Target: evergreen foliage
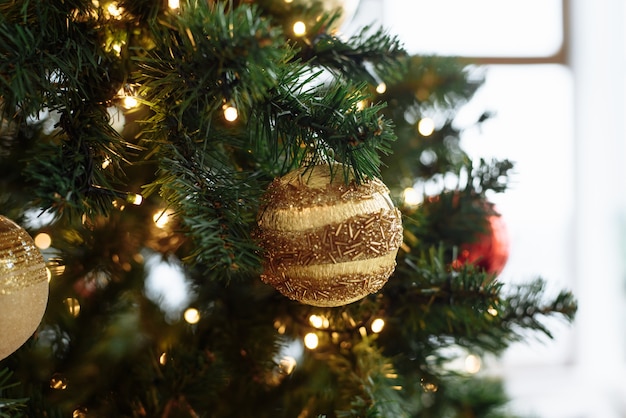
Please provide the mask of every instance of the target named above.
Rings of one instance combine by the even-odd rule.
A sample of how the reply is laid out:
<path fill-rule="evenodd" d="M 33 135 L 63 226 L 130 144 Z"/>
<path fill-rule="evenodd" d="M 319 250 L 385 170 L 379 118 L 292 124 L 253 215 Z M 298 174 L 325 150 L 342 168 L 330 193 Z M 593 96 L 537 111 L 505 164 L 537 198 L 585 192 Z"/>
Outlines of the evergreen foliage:
<path fill-rule="evenodd" d="M 347 41 L 331 30 L 337 16 L 320 11 L 315 0 L 289 12 L 316 17 L 305 37 L 290 36 L 286 19 L 270 0 L 256 3 L 189 0 L 173 11 L 154 1 L 121 1 L 113 8 L 103 1 L 81 0 L 48 1 L 16 0 L 0 4 L 0 93 L 3 119 L 0 131 L 0 213 L 26 226 L 31 234 L 47 232 L 54 246 L 44 253 L 52 274 L 48 310 L 36 335 L 0 364 L 0 416 L 95 417 L 467 417 L 506 417 L 506 396 L 499 381 L 446 370 L 447 348 L 456 347 L 480 354 L 498 354 L 531 331 L 552 337 L 543 320 L 554 315 L 572 321 L 577 304 L 570 292 L 548 295 L 542 278 L 516 287 L 505 286 L 489 273 L 471 266 L 452 268 L 458 248 L 485 229 L 486 217 L 495 213 L 486 196 L 505 191 L 514 165 L 509 161 L 471 161 L 460 145 L 461 130 L 452 123 L 457 110 L 470 99 L 483 82 L 466 63 L 444 57 L 407 57 L 399 40 L 382 29 L 366 28 Z M 253 237 L 261 194 L 274 178 L 302 165 L 324 164 L 333 159 L 345 164 L 344 179 L 351 171 L 359 183 L 382 175 L 403 213 L 405 235 L 395 274 L 378 294 L 340 308 L 316 308 L 288 300 L 259 280 L 261 255 Z M 149 258 L 180 268 L 189 284 L 190 306 L 199 311 L 200 321 L 192 326 L 148 293 Z M 448 174 L 458 177 L 458 186 L 414 208 L 401 202 L 402 188 Z M 441 123 L 427 139 L 415 130 L 421 115 L 439 114 Z M 316 333 L 321 343 L 316 350 L 302 349 L 301 340 L 308 333 Z M 136 110 L 123 110 L 123 97 L 134 94 L 141 105 Z M 231 123 L 222 114 L 228 105 L 237 109 L 239 118 Z M 290 349 L 299 353 L 295 370 L 285 360 Z M 387 323 L 379 334 L 369 330 L 378 317 Z M 385 94 L 373 92 L 380 79 L 389 85 Z M 326 320 L 320 328 L 310 324 L 311 314 Z M 120 116 L 126 121 L 122 130 L 111 125 Z M 140 206 L 131 204 L 137 193 L 145 198 Z M 80 313 L 67 308 L 75 300 L 80 306 Z"/>

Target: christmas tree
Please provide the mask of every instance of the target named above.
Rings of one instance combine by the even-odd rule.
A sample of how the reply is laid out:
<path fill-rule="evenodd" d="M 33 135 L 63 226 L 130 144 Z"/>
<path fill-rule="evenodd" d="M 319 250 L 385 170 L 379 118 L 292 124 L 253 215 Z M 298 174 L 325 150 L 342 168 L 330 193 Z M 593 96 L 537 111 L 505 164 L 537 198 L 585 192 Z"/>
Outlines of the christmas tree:
<path fill-rule="evenodd" d="M 506 395 L 499 381 L 451 368 L 452 352 L 495 356 L 531 332 L 551 336 L 542 319 L 553 316 L 573 320 L 577 305 L 571 292 L 548 295 L 541 277 L 522 285 L 508 286 L 496 280 L 507 256 L 505 231 L 489 195 L 505 192 L 514 164 L 508 160 L 472 161 L 462 149 L 460 129 L 453 124 L 456 111 L 471 99 L 484 80 L 466 64 L 452 58 L 406 55 L 398 38 L 374 25 L 343 39 L 338 30 L 348 8 L 319 1 L 189 1 L 185 2 L 68 0 L 51 2 L 23 0 L 0 4 L 0 94 L 2 106 L 0 173 L 0 416 L 40 417 L 506 417 Z M 456 185 L 426 196 L 417 186 L 444 176 Z M 181 304 L 167 304 L 182 279 L 184 287 Z M 157 276 L 169 286 L 159 294 L 152 283 Z"/>

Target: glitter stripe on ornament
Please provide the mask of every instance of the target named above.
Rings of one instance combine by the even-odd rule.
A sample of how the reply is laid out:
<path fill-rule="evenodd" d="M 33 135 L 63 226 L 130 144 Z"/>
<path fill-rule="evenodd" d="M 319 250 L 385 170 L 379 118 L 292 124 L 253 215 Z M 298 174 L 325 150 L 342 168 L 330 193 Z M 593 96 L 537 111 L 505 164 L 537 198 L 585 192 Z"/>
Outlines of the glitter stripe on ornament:
<path fill-rule="evenodd" d="M 260 237 L 262 246 L 268 249 L 266 255 L 270 270 L 276 265 L 288 266 L 293 265 L 326 264 L 334 264 L 346 261 L 352 261 L 377 257 L 392 252 L 396 252 L 402 242 L 402 230 L 399 212 L 395 209 L 386 211 L 381 209 L 376 213 L 353 216 L 341 222 L 326 225 L 311 230 L 287 232 L 268 230 L 264 230 Z"/>
<path fill-rule="evenodd" d="M 340 223 L 354 216 L 368 214 L 378 214 L 381 207 L 394 208 L 385 195 L 378 193 L 374 193 L 359 200 L 353 200 L 337 203 L 331 206 L 327 205 L 318 205 L 307 207 L 301 206 L 275 210 L 260 219 L 259 226 L 263 228 L 280 231 L 301 231 L 314 228 L 318 228 L 330 223 Z"/>
<path fill-rule="evenodd" d="M 296 267 L 291 267 L 283 274 L 275 276 L 262 275 L 262 280 L 273 286 L 281 293 L 290 298 L 310 305 L 322 307 L 331 307 L 345 305 L 362 299 L 365 295 L 374 293 L 380 290 L 385 284 L 395 268 L 395 254 L 389 254 L 380 258 L 357 262 L 348 262 L 335 265 L 327 265 L 318 273 L 318 266 Z"/>
<path fill-rule="evenodd" d="M 9 294 L 41 282 L 47 281 L 47 277 L 44 258 L 36 247 L 32 239 L 25 230 L 12 221 L 5 217 L 0 216 L 0 294 Z"/>
<path fill-rule="evenodd" d="M 329 264 L 310 266 L 290 266 L 285 269 L 285 274 L 291 278 L 296 280 L 313 279 L 321 286 L 326 287 L 336 285 L 350 285 L 350 280 L 344 281 L 338 278 L 345 276 L 350 277 L 363 276 L 378 269 L 386 269 L 395 266 L 395 253 L 390 253 L 381 257 L 372 258 L 365 260 L 345 262 L 336 264 Z"/>

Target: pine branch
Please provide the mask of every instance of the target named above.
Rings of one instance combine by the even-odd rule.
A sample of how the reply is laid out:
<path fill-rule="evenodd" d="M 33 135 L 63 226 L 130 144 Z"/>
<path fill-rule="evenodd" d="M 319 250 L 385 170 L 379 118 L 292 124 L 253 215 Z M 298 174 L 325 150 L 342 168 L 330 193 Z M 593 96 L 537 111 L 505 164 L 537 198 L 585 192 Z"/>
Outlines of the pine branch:
<path fill-rule="evenodd" d="M 539 278 L 526 284 L 511 286 L 510 294 L 502 300 L 500 307 L 501 325 L 510 329 L 516 340 L 522 340 L 527 330 L 539 332 L 549 338 L 553 338 L 552 334 L 542 320 L 549 317 L 559 316 L 567 322 L 572 322 L 577 311 L 577 301 L 571 292 L 564 290 L 560 291 L 556 296 L 548 297 L 546 293 L 546 281 Z"/>
<path fill-rule="evenodd" d="M 142 85 L 140 94 L 156 115 L 149 122 L 161 129 L 165 138 L 174 129 L 173 136 L 180 132 L 198 132 L 202 135 L 209 135 L 213 114 L 229 103 L 239 109 L 242 115 L 256 101 L 266 96 L 268 89 L 276 85 L 275 73 L 291 56 L 289 49 L 284 47 L 284 39 L 280 31 L 261 18 L 256 7 L 244 5 L 229 11 L 223 3 L 210 4 L 199 1 L 192 1 L 177 14 L 166 16 L 167 20 L 160 20 L 152 25 L 154 47 L 135 57 L 139 69 L 134 79 Z"/>
<path fill-rule="evenodd" d="M 258 248 L 251 239 L 250 235 L 256 212 L 256 208 L 262 188 L 256 182 L 257 177 L 251 173 L 235 171 L 225 163 L 226 157 L 215 150 L 201 151 L 188 156 L 182 155 L 176 147 L 169 147 L 172 157 L 162 157 L 157 179 L 146 191 L 157 190 L 170 208 L 180 217 L 183 229 L 193 240 L 194 248 L 184 259 L 217 271 L 216 277 L 220 277 L 224 272 L 247 271 L 259 269 Z"/>
<path fill-rule="evenodd" d="M 19 382 L 10 382 L 13 374 L 9 369 L 0 369 L 0 418 L 13 418 L 26 417 L 25 413 L 27 398 L 9 398 L 5 397 L 7 391 L 19 385 Z"/>
<path fill-rule="evenodd" d="M 408 58 L 408 69 L 404 77 L 396 83 L 388 83 L 387 91 L 381 95 L 381 99 L 389 102 L 394 101 L 398 110 L 413 110 L 417 107 L 423 112 L 427 110 L 441 110 L 445 115 L 454 116 L 455 112 L 472 98 L 485 81 L 483 70 L 457 57 L 415 55 Z"/>
<path fill-rule="evenodd" d="M 61 113 L 59 124 L 60 129 L 50 137 L 40 138 L 29 157 L 31 160 L 24 170 L 24 175 L 33 185 L 32 192 L 35 204 L 44 209 L 54 209 L 57 213 L 66 215 L 70 218 L 79 219 L 85 214 L 90 217 L 108 213 L 112 208 L 111 202 L 117 198 L 126 199 L 126 191 L 115 193 L 115 188 L 121 185 L 123 177 L 122 165 L 127 161 L 128 145 L 109 124 L 109 116 L 104 107 L 84 107 Z"/>
<path fill-rule="evenodd" d="M 317 164 L 326 162 L 333 158 L 345 164 L 344 177 L 347 181 L 351 170 L 359 183 L 366 178 L 379 177 L 380 153 L 389 153 L 391 144 L 395 139 L 391 123 L 380 116 L 381 105 L 359 108 L 366 97 L 361 91 L 364 86 L 353 86 L 342 84 L 334 84 L 327 87 L 311 86 L 314 76 L 292 84 L 296 74 L 287 73 L 270 98 L 255 109 L 251 121 L 251 129 L 255 143 L 255 149 L 259 150 L 263 147 L 269 147 L 270 163 L 290 169 L 299 165 L 306 156 L 308 164 Z"/>
<path fill-rule="evenodd" d="M 405 257 L 405 265 L 383 290 L 387 300 L 386 304 L 391 321 L 402 319 L 402 326 L 398 323 L 389 340 L 385 341 L 390 354 L 400 354 L 404 357 L 419 356 L 430 353 L 453 342 L 458 345 L 480 351 L 499 353 L 512 343 L 521 339 L 523 331 L 537 331 L 551 337 L 548 330 L 541 322 L 542 318 L 559 315 L 568 321 L 572 320 L 576 311 L 576 303 L 571 293 L 562 291 L 555 299 L 541 302 L 541 297 L 545 296 L 544 282 L 538 279 L 528 285 L 516 287 L 511 295 L 506 294 L 502 285 L 484 272 L 467 265 L 459 270 L 453 270 L 446 264 L 442 248 L 437 252 L 431 250 L 429 257 Z"/>
<path fill-rule="evenodd" d="M 436 390 L 425 391 L 421 397 L 423 402 L 418 416 L 426 418 L 457 417 L 512 418 L 516 416 L 508 412 L 506 407 L 509 400 L 502 381 L 482 377 L 453 375 L 437 381 Z"/>
<path fill-rule="evenodd" d="M 69 2 L 24 2 L 21 8 L 6 6 L 6 17 L 0 21 L 0 55 L 6 58 L 0 62 L 1 95 L 6 104 L 5 111 L 9 114 L 20 111 L 28 115 L 35 115 L 46 107 L 52 110 L 57 110 L 75 105 L 85 99 L 101 103 L 111 100 L 121 85 L 124 75 L 116 53 L 104 46 L 98 29 L 103 22 L 98 20 L 99 13 L 93 9 L 93 3 L 79 1 L 75 6 Z M 71 20 L 68 15 L 75 15 Z"/>
<path fill-rule="evenodd" d="M 397 37 L 390 36 L 382 27 L 372 33 L 372 28 L 368 26 L 364 27 L 361 31 L 344 42 L 336 36 L 317 30 L 329 25 L 324 19 L 320 19 L 319 25 L 310 31 L 317 34 L 311 41 L 298 44 L 303 48 L 298 55 L 309 65 L 322 67 L 344 80 L 363 81 L 375 86 L 384 81 L 390 83 L 402 79 L 408 68 L 406 59 L 407 55 Z"/>

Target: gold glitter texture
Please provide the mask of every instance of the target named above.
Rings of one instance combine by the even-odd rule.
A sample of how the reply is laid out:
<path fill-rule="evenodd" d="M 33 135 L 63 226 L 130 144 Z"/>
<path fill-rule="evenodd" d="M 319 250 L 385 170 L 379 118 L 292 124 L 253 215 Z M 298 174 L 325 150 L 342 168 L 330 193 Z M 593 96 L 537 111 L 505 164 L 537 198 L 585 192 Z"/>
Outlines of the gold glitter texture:
<path fill-rule="evenodd" d="M 36 247 L 33 240 L 24 229 L 6 217 L 0 215 L 0 294 L 8 294 L 20 290 L 37 283 L 47 281 L 47 276 L 44 259 L 40 252 Z"/>
<path fill-rule="evenodd" d="M 20 226 L 0 215 L 0 360 L 8 356 L 23 344 L 34 332 L 37 328 L 45 311 L 48 298 L 48 286 L 46 270 L 43 257 L 36 248 L 32 239 Z"/>
<path fill-rule="evenodd" d="M 353 181 L 346 186 L 341 176 L 331 177 L 329 165 L 320 165 L 307 170 L 303 169 L 296 170 L 273 182 L 266 193 L 264 203 L 258 218 L 260 246 L 264 249 L 264 272 L 260 278 L 288 297 L 313 306 L 339 306 L 351 303 L 381 289 L 395 269 L 395 257 L 402 242 L 401 213 L 392 205 L 387 188 L 378 178 L 359 185 Z"/>

